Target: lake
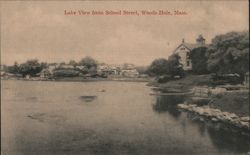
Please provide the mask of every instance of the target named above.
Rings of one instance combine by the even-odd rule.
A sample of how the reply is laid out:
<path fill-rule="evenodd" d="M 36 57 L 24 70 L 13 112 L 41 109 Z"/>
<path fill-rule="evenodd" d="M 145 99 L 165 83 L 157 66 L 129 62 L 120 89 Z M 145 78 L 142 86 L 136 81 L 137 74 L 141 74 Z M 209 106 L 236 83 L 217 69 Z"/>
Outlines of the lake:
<path fill-rule="evenodd" d="M 184 102 L 186 98 L 179 96 L 155 96 L 149 95 L 152 90 L 143 82 L 119 82 L 111 81 L 89 82 L 67 82 L 35 81 L 1 80 L 1 149 L 3 155 L 28 155 L 32 154 L 41 155 L 60 155 L 64 154 L 85 155 L 113 155 L 111 154 L 120 155 L 126 154 L 137 155 L 156 155 L 160 154 L 177 155 L 233 155 L 244 154 L 250 150 L 250 139 L 235 132 L 229 131 L 212 124 L 194 121 L 189 113 L 181 112 L 176 108 L 176 104 Z"/>

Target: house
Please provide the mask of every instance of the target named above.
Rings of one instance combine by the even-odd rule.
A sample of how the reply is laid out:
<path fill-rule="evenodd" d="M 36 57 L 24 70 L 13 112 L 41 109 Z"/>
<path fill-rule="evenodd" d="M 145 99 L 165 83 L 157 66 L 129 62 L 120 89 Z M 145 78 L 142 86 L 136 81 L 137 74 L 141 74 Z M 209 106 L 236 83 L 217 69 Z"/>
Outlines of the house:
<path fill-rule="evenodd" d="M 75 66 L 76 69 L 82 70 L 86 70 L 88 68 L 85 66 Z"/>
<path fill-rule="evenodd" d="M 60 67 L 59 66 L 58 64 L 52 64 L 48 65 L 48 70 L 51 72 L 56 69 Z"/>
<path fill-rule="evenodd" d="M 139 72 L 135 69 L 122 69 L 121 71 L 121 75 L 127 77 L 138 77 L 139 76 Z"/>
<path fill-rule="evenodd" d="M 40 76 L 40 78 L 42 78 L 42 79 L 51 77 L 53 75 L 53 71 L 48 69 L 47 67 L 46 69 L 43 69 L 40 73 L 36 74 Z"/>
<path fill-rule="evenodd" d="M 196 38 L 196 43 L 186 43 L 183 39 L 181 44 L 173 51 L 173 54 L 178 54 L 180 57 L 180 62 L 182 65 L 184 70 L 192 70 L 192 63 L 190 58 L 189 57 L 191 51 L 196 48 L 201 47 L 206 47 L 207 45 L 206 43 L 205 45 L 205 40 L 202 35 L 199 35 L 197 39 Z"/>
<path fill-rule="evenodd" d="M 108 76 L 109 75 L 119 75 L 120 73 L 120 67 L 115 65 L 100 65 L 97 67 L 97 71 L 99 74 L 103 74 Z"/>
<path fill-rule="evenodd" d="M 28 73 L 25 77 L 25 79 L 30 79 L 31 77 Z"/>
<path fill-rule="evenodd" d="M 135 65 L 133 64 L 126 63 L 122 65 L 122 69 L 131 69 L 129 70 L 134 69 L 135 69 Z"/>

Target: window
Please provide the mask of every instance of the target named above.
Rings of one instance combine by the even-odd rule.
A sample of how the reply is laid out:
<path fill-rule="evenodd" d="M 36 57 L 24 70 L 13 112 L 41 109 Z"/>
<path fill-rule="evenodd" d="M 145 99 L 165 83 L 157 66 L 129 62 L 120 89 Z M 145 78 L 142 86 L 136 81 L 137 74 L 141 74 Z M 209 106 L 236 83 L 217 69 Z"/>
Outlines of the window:
<path fill-rule="evenodd" d="M 190 61 L 188 59 L 187 64 L 187 66 L 190 66 Z"/>
<path fill-rule="evenodd" d="M 190 55 L 190 52 L 187 52 L 186 55 L 188 59 Z"/>
<path fill-rule="evenodd" d="M 183 48 L 182 46 L 181 50 L 185 50 L 184 46 Z"/>

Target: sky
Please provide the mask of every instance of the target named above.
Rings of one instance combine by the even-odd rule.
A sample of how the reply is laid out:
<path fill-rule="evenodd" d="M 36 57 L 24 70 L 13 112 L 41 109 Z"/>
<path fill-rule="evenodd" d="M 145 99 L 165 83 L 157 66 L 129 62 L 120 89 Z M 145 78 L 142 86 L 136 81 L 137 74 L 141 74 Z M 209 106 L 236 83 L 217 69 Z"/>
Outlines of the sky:
<path fill-rule="evenodd" d="M 206 38 L 206 43 L 210 43 L 214 36 L 232 31 L 239 31 L 248 30 L 249 24 L 249 12 L 247 0 L 233 1 L 201 1 L 197 0 L 189 1 L 175 1 L 170 1 L 43 1 L 1 1 L 1 64 L 13 65 L 15 60 L 19 63 L 25 62 L 26 60 L 35 58 L 47 62 L 68 62 L 73 59 L 77 61 L 86 56 L 91 56 L 99 62 L 114 64 L 132 63 L 136 65 L 148 65 L 156 58 L 167 58 L 180 43 L 184 37 L 185 42 L 194 43 L 198 35 L 201 34 Z M 65 15 L 65 12 L 82 10 L 85 11 L 117 11 L 121 10 L 134 11 L 138 11 L 139 15 Z M 140 14 L 142 10 L 155 11 L 163 10 L 173 12 L 177 10 L 188 13 L 185 15 L 162 16 L 158 15 L 144 16 Z"/>

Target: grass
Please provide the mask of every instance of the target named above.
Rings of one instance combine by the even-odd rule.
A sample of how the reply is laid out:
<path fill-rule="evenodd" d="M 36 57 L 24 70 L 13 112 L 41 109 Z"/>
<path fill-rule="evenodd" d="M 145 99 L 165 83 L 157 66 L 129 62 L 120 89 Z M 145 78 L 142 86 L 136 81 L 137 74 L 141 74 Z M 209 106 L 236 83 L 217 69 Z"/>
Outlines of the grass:
<path fill-rule="evenodd" d="M 206 86 L 210 84 L 211 83 L 210 79 L 210 75 L 187 75 L 187 76 L 181 79 L 177 80 L 168 81 L 167 83 L 161 83 L 153 82 L 149 84 L 157 87 L 168 89 L 173 89 L 185 91 L 192 89 L 195 86 Z"/>
<path fill-rule="evenodd" d="M 249 91 L 242 92 L 238 91 L 234 91 L 232 92 L 228 92 L 218 95 L 213 96 L 209 104 L 210 107 L 219 109 L 222 111 L 234 113 L 240 116 L 249 116 L 250 107 L 249 102 Z"/>

